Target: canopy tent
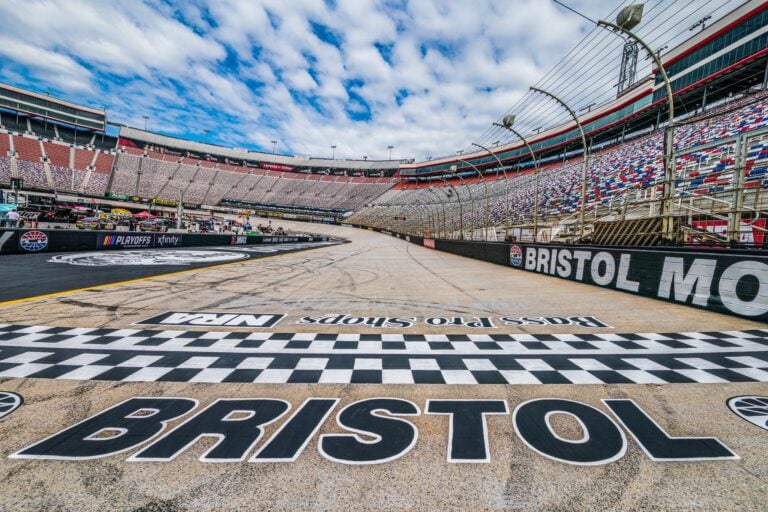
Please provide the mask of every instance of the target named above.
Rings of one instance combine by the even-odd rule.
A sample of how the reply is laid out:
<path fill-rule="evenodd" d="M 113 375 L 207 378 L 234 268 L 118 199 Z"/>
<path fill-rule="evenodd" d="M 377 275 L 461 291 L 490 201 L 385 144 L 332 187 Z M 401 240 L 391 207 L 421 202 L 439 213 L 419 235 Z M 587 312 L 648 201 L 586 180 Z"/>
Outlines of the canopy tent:
<path fill-rule="evenodd" d="M 146 211 L 143 211 L 133 215 L 134 218 L 141 219 L 153 219 L 157 217 L 151 214 Z"/>
<path fill-rule="evenodd" d="M 126 217 L 130 217 L 132 215 L 130 211 L 126 209 L 122 208 L 112 208 L 110 212 L 112 216 Z"/>

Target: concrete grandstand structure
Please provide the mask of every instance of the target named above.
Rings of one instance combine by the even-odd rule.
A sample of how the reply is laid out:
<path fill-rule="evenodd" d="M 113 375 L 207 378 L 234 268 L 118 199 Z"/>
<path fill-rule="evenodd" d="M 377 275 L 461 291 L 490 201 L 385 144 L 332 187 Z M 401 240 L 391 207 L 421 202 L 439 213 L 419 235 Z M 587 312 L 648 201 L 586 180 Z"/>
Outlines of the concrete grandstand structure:
<path fill-rule="evenodd" d="M 491 154 L 483 150 L 421 162 L 348 160 L 267 154 L 184 140 L 121 125 L 119 137 L 106 136 L 103 131 L 61 123 L 64 118 L 37 115 L 33 109 L 0 112 L 0 184 L 7 185 L 12 177 L 23 178 L 27 189 L 95 198 L 114 197 L 145 202 L 157 199 L 180 201 L 192 207 L 234 206 L 286 212 L 301 211 L 320 217 L 339 220 L 352 214 L 351 222 L 415 234 L 457 239 L 520 240 L 650 244 L 660 243 L 657 223 L 667 202 L 673 205 L 674 242 L 722 244 L 745 242 L 761 246 L 765 229 L 768 152 L 767 37 L 768 4 L 751 0 L 667 52 L 662 59 L 672 85 L 678 115 L 675 128 L 675 193 L 664 198 L 664 88 L 658 69 L 621 90 L 615 98 L 578 116 L 590 143 L 583 147 L 575 121 L 553 126 L 528 137 L 535 159 L 520 140 L 494 146 Z M 651 236 L 626 238 L 627 221 L 649 220 L 643 232 Z M 580 162 L 585 152 L 590 159 L 583 200 L 580 188 Z M 578 225 L 583 215 L 586 227 Z"/>

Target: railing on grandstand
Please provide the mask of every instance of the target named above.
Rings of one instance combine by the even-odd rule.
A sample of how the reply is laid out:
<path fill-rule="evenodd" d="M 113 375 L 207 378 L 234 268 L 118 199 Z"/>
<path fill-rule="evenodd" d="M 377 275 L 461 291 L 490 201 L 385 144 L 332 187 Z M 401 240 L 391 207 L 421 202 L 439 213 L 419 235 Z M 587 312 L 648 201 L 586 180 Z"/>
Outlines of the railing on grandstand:
<path fill-rule="evenodd" d="M 731 246 L 768 248 L 768 99 L 763 92 L 739 105 L 724 105 L 716 115 L 711 112 L 690 118 L 676 127 L 676 185 L 672 213 L 675 243 L 680 245 Z M 539 242 L 591 242 L 644 245 L 661 243 L 659 220 L 662 206 L 660 136 L 657 131 L 593 154 L 590 172 L 590 192 L 583 240 L 579 240 L 579 207 L 576 191 L 578 162 L 544 165 L 540 174 L 542 197 L 539 207 Z M 504 187 L 494 181 L 490 187 L 490 226 L 485 225 L 485 198 L 483 188 L 478 184 L 454 183 L 459 195 L 438 201 L 422 187 L 410 186 L 388 192 L 353 216 L 350 221 L 423 236 L 427 230 L 434 236 L 455 239 L 493 240 L 503 238 Z M 515 241 L 533 241 L 532 197 L 530 173 L 514 176 L 510 190 L 513 220 L 509 232 Z"/>

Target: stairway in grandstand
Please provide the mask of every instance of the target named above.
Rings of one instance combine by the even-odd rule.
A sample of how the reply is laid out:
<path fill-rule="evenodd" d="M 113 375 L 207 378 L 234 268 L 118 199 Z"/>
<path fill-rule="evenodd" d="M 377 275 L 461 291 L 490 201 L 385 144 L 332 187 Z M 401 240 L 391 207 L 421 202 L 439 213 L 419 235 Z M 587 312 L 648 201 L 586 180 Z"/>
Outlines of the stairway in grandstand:
<path fill-rule="evenodd" d="M 595 230 L 591 236 L 591 242 L 597 245 L 620 246 L 652 246 L 661 244 L 661 234 L 662 222 L 660 217 L 609 221 L 595 222 Z"/>

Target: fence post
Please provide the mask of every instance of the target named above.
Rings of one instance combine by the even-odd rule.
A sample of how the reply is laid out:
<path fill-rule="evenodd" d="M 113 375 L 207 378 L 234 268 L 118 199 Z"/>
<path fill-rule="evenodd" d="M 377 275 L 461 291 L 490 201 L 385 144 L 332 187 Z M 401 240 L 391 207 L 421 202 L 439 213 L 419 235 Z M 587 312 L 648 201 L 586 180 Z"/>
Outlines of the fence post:
<path fill-rule="evenodd" d="M 737 139 L 734 155 L 735 159 L 733 175 L 733 182 L 734 192 L 732 198 L 731 212 L 729 214 L 729 231 L 728 236 L 731 247 L 740 245 L 740 235 L 744 197 L 744 176 L 746 165 L 746 151 L 748 146 L 745 134 Z"/>

